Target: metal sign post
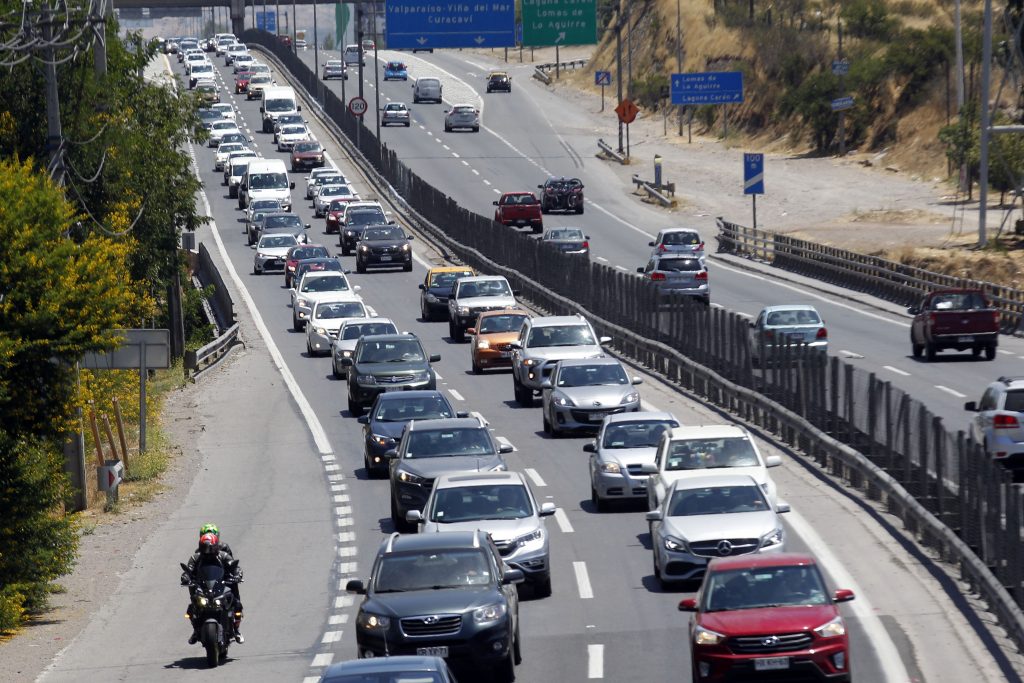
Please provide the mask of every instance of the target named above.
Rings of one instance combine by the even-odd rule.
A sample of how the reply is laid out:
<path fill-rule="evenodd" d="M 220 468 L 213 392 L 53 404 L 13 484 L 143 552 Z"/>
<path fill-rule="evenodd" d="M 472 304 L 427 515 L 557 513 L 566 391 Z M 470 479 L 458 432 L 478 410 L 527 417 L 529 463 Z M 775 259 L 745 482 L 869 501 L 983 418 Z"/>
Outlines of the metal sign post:
<path fill-rule="evenodd" d="M 600 111 L 603 112 L 605 108 L 605 87 L 611 84 L 612 80 L 612 75 L 610 71 L 595 71 L 595 85 L 601 86 L 601 107 Z"/>
<path fill-rule="evenodd" d="M 838 126 L 838 135 L 839 153 L 840 157 L 845 157 L 846 153 L 845 134 L 845 113 L 846 107 L 836 110 L 835 105 L 838 100 L 833 100 L 832 105 L 833 111 L 839 111 Z M 849 60 L 842 58 L 841 47 L 841 37 L 840 39 L 840 59 L 833 60 L 831 69 L 833 74 L 839 77 L 842 81 L 849 71 Z M 849 98 L 850 107 L 854 101 Z"/>
<path fill-rule="evenodd" d="M 753 229 L 757 229 L 756 198 L 757 194 L 764 194 L 764 155 L 761 153 L 744 153 L 744 193 L 752 196 Z"/>

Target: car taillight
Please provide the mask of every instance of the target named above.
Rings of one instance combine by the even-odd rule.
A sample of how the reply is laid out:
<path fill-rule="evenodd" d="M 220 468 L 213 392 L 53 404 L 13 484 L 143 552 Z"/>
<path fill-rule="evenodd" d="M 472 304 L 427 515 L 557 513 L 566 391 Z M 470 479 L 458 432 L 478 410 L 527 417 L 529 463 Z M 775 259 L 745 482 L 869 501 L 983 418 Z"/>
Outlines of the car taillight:
<path fill-rule="evenodd" d="M 993 311 L 993 320 L 996 324 L 1000 324 L 1001 320 L 1001 313 L 998 311 Z"/>
<path fill-rule="evenodd" d="M 653 281 L 661 281 L 666 279 L 665 274 L 658 272 L 652 272 L 650 275 L 650 279 Z"/>
<path fill-rule="evenodd" d="M 828 334 L 827 332 L 827 328 L 823 327 L 819 328 L 816 334 L 816 339 L 827 339 Z"/>
<path fill-rule="evenodd" d="M 996 429 L 1015 429 L 1019 428 L 1019 423 L 1016 416 L 998 414 L 994 416 L 993 423 L 993 427 Z"/>
<path fill-rule="evenodd" d="M 708 279 L 708 275 L 706 271 L 700 271 L 702 272 L 698 272 L 695 276 L 696 281 L 707 281 Z"/>
<path fill-rule="evenodd" d="M 589 243 L 588 241 L 584 241 L 582 244 L 582 248 L 587 249 L 589 248 Z"/>
<path fill-rule="evenodd" d="M 928 323 L 932 325 L 934 325 L 937 319 L 937 317 L 935 313 L 929 313 L 928 316 Z"/>
<path fill-rule="evenodd" d="M 697 247 L 698 252 L 699 251 L 703 251 L 705 247 L 705 244 L 702 242 L 700 242 Z"/>
<path fill-rule="evenodd" d="M 660 244 L 657 248 L 658 252 L 664 253 L 667 249 L 665 245 L 664 244 Z"/>

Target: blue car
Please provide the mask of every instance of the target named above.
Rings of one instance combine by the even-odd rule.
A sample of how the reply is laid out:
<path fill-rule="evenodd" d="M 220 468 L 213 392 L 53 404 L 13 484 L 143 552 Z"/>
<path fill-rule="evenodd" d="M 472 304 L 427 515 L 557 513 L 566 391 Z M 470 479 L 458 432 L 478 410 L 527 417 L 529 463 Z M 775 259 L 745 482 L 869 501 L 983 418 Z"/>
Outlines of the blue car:
<path fill-rule="evenodd" d="M 385 64 L 384 71 L 384 79 L 385 81 L 394 79 L 406 81 L 408 78 L 407 68 L 403 63 L 396 61 L 390 61 Z"/>

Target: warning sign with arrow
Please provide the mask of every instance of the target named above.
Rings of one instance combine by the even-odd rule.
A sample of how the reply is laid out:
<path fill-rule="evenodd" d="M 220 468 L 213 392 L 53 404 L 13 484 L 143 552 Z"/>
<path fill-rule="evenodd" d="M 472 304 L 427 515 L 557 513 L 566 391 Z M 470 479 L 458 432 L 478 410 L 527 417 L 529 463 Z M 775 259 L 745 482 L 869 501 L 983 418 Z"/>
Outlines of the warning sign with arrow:
<path fill-rule="evenodd" d="M 624 99 L 615 109 L 619 121 L 625 124 L 629 124 L 634 121 L 640 109 L 629 99 Z"/>
<path fill-rule="evenodd" d="M 529 47 L 597 44 L 597 0 L 522 0 L 521 12 L 523 27 L 523 45 Z"/>

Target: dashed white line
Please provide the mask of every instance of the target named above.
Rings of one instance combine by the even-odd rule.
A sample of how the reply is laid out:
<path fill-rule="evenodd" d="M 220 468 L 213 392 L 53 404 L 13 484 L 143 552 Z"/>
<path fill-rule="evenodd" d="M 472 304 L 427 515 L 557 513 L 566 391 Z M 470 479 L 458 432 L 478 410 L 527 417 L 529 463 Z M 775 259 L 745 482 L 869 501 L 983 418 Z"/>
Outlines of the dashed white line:
<path fill-rule="evenodd" d="M 594 596 L 585 562 L 581 561 L 573 561 L 573 567 L 578 587 L 579 597 L 582 599 L 592 599 Z"/>
<path fill-rule="evenodd" d="M 539 473 L 533 468 L 525 468 L 526 473 L 537 487 L 545 487 L 548 485 L 546 483 Z"/>
<path fill-rule="evenodd" d="M 588 644 L 588 679 L 601 679 L 604 675 L 604 644 Z"/>
<path fill-rule="evenodd" d="M 331 615 L 329 618 L 328 623 L 332 625 L 345 624 L 348 622 L 349 614 L 338 614 L 336 615 Z"/>
<path fill-rule="evenodd" d="M 452 152 L 452 156 L 455 158 L 460 158 L 460 156 L 458 153 L 454 152 Z"/>
<path fill-rule="evenodd" d="M 304 677 L 302 683 L 319 683 L 320 679 L 322 678 L 318 676 L 315 676 L 311 677 Z"/>
<path fill-rule="evenodd" d="M 479 176 L 481 174 L 475 169 L 471 169 L 472 173 L 475 175 Z"/>
<path fill-rule="evenodd" d="M 863 359 L 864 357 L 863 355 L 856 352 L 851 351 L 843 349 L 838 352 L 847 358 L 854 359 Z"/>
<path fill-rule="evenodd" d="M 340 641 L 342 637 L 342 631 L 329 631 L 325 632 L 322 638 L 322 644 L 334 643 Z"/>
<path fill-rule="evenodd" d="M 607 258 L 598 256 L 598 257 L 595 259 L 601 262 L 607 263 L 608 261 L 608 259 Z"/>
<path fill-rule="evenodd" d="M 465 160 L 461 160 L 461 163 L 466 166 L 468 167 L 469 165 L 469 163 Z"/>
<path fill-rule="evenodd" d="M 935 388 L 939 390 L 954 396 L 958 398 L 965 398 L 966 395 L 955 390 L 941 385 L 935 385 L 934 389 Z"/>
<path fill-rule="evenodd" d="M 491 184 L 491 182 L 489 180 L 485 179 L 484 178 L 483 183 L 486 185 L 490 186 Z"/>
<path fill-rule="evenodd" d="M 457 400 L 459 401 L 463 401 L 465 400 L 463 396 L 456 390 L 451 388 L 447 389 L 451 395 Z"/>
<path fill-rule="evenodd" d="M 554 515 L 556 522 L 563 533 L 573 533 L 574 530 L 566 514 L 562 508 L 557 508 Z"/>
<path fill-rule="evenodd" d="M 354 596 L 346 594 L 344 595 L 336 596 L 334 604 L 335 608 L 344 608 L 351 607 L 354 603 Z"/>
<path fill-rule="evenodd" d="M 450 147 L 446 144 L 443 144 L 443 148 L 446 150 L 450 151 Z"/>
<path fill-rule="evenodd" d="M 350 497 L 346 494 L 334 495 L 333 499 L 335 503 L 345 503 L 350 502 Z"/>
<path fill-rule="evenodd" d="M 332 662 L 334 657 L 333 653 L 322 653 L 315 656 L 311 665 L 313 667 L 325 667 L 329 666 Z"/>
<path fill-rule="evenodd" d="M 911 373 L 905 371 L 894 367 L 886 365 L 882 368 L 903 376 L 910 376 Z"/>
<path fill-rule="evenodd" d="M 501 193 L 501 191 L 500 190 L 496 188 L 492 188 L 493 192 L 500 195 Z"/>

